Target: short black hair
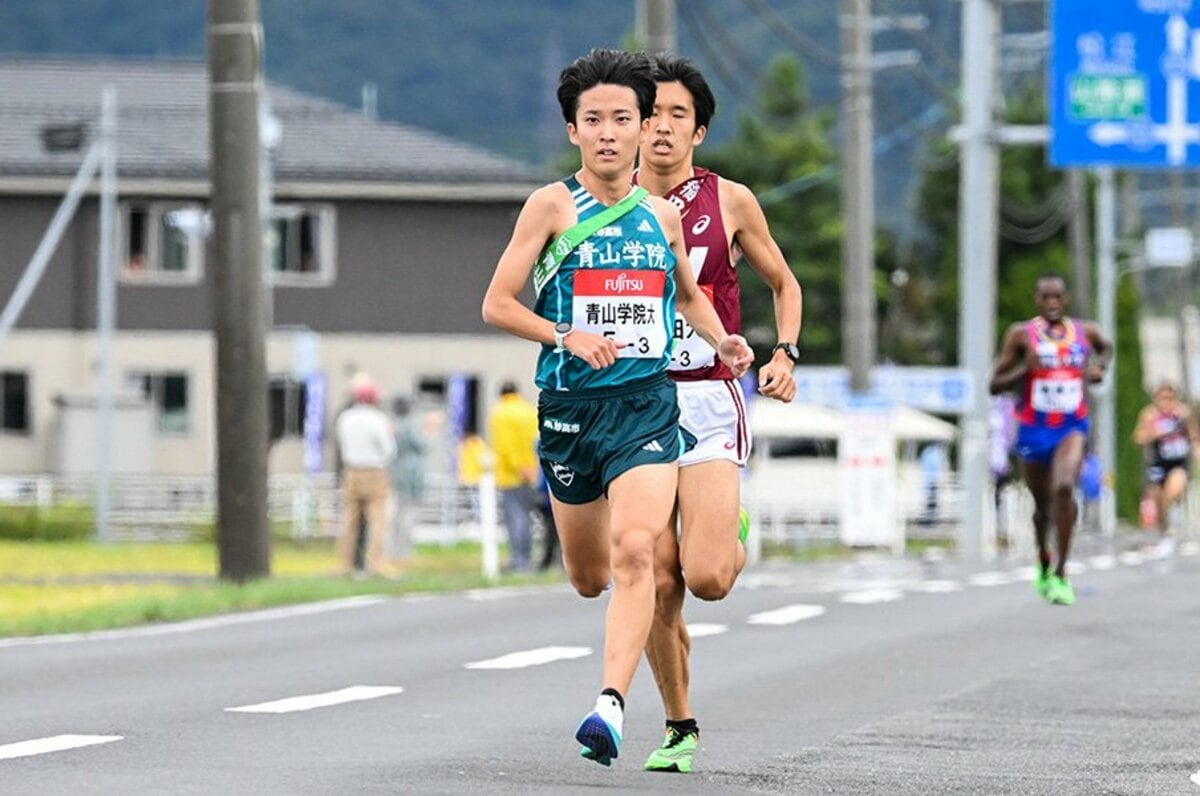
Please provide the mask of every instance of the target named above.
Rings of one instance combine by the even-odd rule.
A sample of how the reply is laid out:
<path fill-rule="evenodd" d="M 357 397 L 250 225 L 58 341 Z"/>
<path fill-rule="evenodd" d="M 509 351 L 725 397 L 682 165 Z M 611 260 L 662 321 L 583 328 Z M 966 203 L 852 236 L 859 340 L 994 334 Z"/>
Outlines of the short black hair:
<path fill-rule="evenodd" d="M 1066 278 L 1056 272 L 1045 272 L 1037 278 L 1035 285 L 1035 292 L 1040 289 L 1042 283 L 1049 281 L 1057 281 L 1061 283 L 1065 291 L 1069 289 Z"/>
<path fill-rule="evenodd" d="M 499 393 L 501 396 L 518 393 L 519 389 L 516 383 L 511 380 L 506 380 L 500 384 Z"/>
<path fill-rule="evenodd" d="M 564 118 L 569 124 L 575 124 L 579 98 L 582 93 L 600 84 L 618 85 L 632 89 L 636 96 L 641 119 L 649 118 L 653 111 L 653 105 L 656 94 L 656 82 L 651 61 L 643 54 L 617 50 L 596 48 L 563 69 L 560 74 L 557 95 Z"/>
<path fill-rule="evenodd" d="M 716 102 L 711 88 L 695 63 L 686 57 L 664 53 L 653 56 L 656 82 L 679 82 L 688 90 L 693 100 L 697 127 L 708 127 L 716 109 Z"/>

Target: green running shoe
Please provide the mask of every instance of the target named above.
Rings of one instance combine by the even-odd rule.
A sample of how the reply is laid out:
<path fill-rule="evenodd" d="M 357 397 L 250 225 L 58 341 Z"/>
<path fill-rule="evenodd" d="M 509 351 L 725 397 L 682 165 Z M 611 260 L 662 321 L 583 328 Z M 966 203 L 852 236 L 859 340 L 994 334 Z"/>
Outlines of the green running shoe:
<path fill-rule="evenodd" d="M 1062 605 L 1073 605 L 1075 602 L 1075 594 L 1073 588 L 1065 579 L 1055 575 L 1051 576 L 1046 597 L 1047 601 L 1053 604 Z"/>
<path fill-rule="evenodd" d="M 1034 587 L 1039 597 L 1048 601 L 1050 596 L 1048 596 L 1052 574 L 1052 570 L 1048 567 L 1044 567 L 1039 563 L 1035 565 L 1035 577 L 1033 581 Z"/>
<path fill-rule="evenodd" d="M 673 728 L 668 727 L 663 745 L 650 754 L 644 766 L 644 770 L 651 771 L 687 773 L 691 773 L 693 756 L 698 744 L 698 729 L 683 734 Z"/>
<path fill-rule="evenodd" d="M 744 546 L 750 529 L 750 519 L 748 513 L 745 508 L 740 506 L 739 509 L 739 520 L 738 539 Z"/>

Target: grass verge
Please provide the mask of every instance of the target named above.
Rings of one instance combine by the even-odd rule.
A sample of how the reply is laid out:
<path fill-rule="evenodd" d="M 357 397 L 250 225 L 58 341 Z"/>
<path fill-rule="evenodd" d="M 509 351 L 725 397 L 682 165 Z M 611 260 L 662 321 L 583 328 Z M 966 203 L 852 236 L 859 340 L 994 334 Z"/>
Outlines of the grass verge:
<path fill-rule="evenodd" d="M 479 545 L 463 544 L 450 547 L 420 546 L 400 580 L 349 579 L 335 575 L 332 547 L 328 542 L 274 545 L 271 577 L 239 585 L 222 582 L 216 577 L 215 550 L 211 544 L 100 544 L 84 542 L 40 543 L 0 542 L 0 616 L 0 638 L 119 628 L 155 622 L 177 621 L 238 611 L 368 594 L 388 595 L 459 590 L 490 585 L 482 576 Z M 542 575 L 503 575 L 500 584 L 551 583 L 561 581 L 561 572 Z"/>

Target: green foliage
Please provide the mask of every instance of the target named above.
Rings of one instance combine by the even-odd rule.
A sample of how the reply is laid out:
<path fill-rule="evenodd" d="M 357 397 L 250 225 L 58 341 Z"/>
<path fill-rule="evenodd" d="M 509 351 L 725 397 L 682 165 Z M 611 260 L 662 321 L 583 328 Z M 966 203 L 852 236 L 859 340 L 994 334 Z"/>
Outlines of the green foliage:
<path fill-rule="evenodd" d="M 841 313 L 840 242 L 842 230 L 836 186 L 829 180 L 836 157 L 830 145 L 831 115 L 810 109 L 802 66 L 791 56 L 782 56 L 774 61 L 764 75 L 761 91 L 766 120 L 742 115 L 735 138 L 721 147 L 698 149 L 696 161 L 727 178 L 746 184 L 760 199 L 772 234 L 804 290 L 804 322 L 802 336 L 806 363 L 836 362 L 841 360 L 840 331 Z M 741 269 L 743 326 L 748 339 L 763 353 L 777 340 L 770 289 L 749 269 Z"/>
<path fill-rule="evenodd" d="M 1122 279 L 1117 292 L 1116 316 L 1120 321 L 1110 333 L 1115 337 L 1116 361 L 1115 447 L 1117 454 L 1115 490 L 1118 516 L 1132 522 L 1136 521 L 1143 480 L 1142 450 L 1130 442 L 1138 413 L 1148 399 L 1143 388 L 1144 380 L 1140 336 L 1140 300 L 1131 279 Z"/>
<path fill-rule="evenodd" d="M 94 527 L 92 507 L 73 504 L 61 504 L 50 507 L 43 507 L 19 505 L 0 505 L 0 539 L 19 541 L 66 541 L 87 539 L 92 535 Z"/>

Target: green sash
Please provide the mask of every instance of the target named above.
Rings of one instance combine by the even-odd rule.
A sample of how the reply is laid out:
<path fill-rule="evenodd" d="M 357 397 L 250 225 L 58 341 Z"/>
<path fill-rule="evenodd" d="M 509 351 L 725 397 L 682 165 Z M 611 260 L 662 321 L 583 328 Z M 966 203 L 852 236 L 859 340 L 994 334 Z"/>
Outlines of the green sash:
<path fill-rule="evenodd" d="M 543 288 L 558 271 L 563 261 L 584 241 L 600 229 L 630 212 L 649 193 L 644 188 L 636 187 L 624 199 L 594 216 L 578 223 L 564 232 L 551 242 L 534 268 L 534 286 L 536 294 L 540 294 Z"/>

